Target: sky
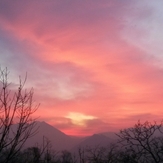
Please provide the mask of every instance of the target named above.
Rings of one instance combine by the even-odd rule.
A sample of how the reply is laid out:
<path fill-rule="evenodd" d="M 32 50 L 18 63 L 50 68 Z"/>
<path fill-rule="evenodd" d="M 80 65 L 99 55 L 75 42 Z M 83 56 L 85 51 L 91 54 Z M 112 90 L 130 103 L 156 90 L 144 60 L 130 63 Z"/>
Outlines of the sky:
<path fill-rule="evenodd" d="M 161 121 L 163 113 L 163 30 L 163 12 L 162 8 L 163 4 L 163 0 L 61 0 L 30 0 L 26 1 L 18 0 L 0 0 L 0 64 L 2 68 L 7 67 L 10 72 L 9 78 L 12 84 L 18 83 L 19 79 L 19 74 L 23 79 L 27 71 L 27 76 L 26 89 L 34 87 L 34 101 L 41 104 L 34 116 L 39 117 L 38 120 L 45 121 L 60 130 L 69 135 L 89 135 L 102 132 L 116 131 L 134 125 L 138 120 L 143 121 Z"/>

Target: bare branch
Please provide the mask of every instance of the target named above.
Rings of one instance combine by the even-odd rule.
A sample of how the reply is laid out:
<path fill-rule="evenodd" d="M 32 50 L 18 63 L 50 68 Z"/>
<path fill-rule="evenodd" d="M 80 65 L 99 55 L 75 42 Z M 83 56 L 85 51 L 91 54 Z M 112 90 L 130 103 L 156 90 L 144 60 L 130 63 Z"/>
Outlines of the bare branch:
<path fill-rule="evenodd" d="M 32 114 L 38 109 L 39 105 L 34 105 L 33 98 L 34 92 L 33 88 L 29 90 L 24 89 L 25 84 L 27 79 L 27 73 L 24 80 L 22 81 L 21 77 L 19 77 L 19 84 L 17 89 L 14 94 L 10 89 L 9 91 L 9 86 L 11 85 L 8 81 L 9 72 L 7 68 L 3 69 L 0 68 L 0 153 L 5 150 L 9 150 L 8 154 L 5 161 L 6 163 L 14 157 L 20 150 L 23 146 L 27 139 L 36 134 L 37 130 L 36 125 L 36 119 L 32 119 Z"/>

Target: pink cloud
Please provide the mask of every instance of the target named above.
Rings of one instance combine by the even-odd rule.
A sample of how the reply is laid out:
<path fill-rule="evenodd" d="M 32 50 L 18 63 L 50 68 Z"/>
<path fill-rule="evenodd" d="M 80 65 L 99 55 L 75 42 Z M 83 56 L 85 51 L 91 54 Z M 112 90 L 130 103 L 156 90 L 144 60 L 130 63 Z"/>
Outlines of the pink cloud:
<path fill-rule="evenodd" d="M 25 2 L 18 0 L 13 3 L 7 0 L 0 2 L 0 40 L 3 44 L 0 45 L 0 50 L 4 55 L 0 56 L 3 65 L 8 65 L 16 75 L 28 72 L 28 87 L 33 86 L 35 89 L 36 100 L 41 102 L 41 106 L 37 113 L 42 119 L 46 119 L 50 118 L 49 123 L 56 125 L 59 129 L 76 134 L 85 132 L 89 130 L 89 133 L 96 132 L 115 127 L 116 128 L 126 126 L 132 123 L 139 117 L 143 119 L 148 114 L 152 115 L 146 117 L 157 119 L 158 115 L 162 114 L 163 76 L 163 72 L 161 67 L 157 65 L 157 60 L 150 54 L 148 49 L 138 45 L 139 43 L 139 38 L 147 40 L 149 32 L 144 30 L 143 23 L 137 19 L 146 20 L 152 17 L 154 13 L 150 5 L 144 10 L 144 3 L 132 2 L 128 0 L 122 1 L 105 1 L 102 3 L 98 1 L 87 1 L 84 3 L 80 1 L 34 1 L 30 0 Z M 98 119 L 87 121 L 87 127 L 83 129 L 71 123 L 72 122 L 64 117 L 70 112 L 77 112 L 96 117 Z M 123 119 L 126 120 L 123 125 L 118 123 Z M 136 27 L 132 27 L 136 18 Z M 95 126 L 101 129 L 97 131 Z"/>

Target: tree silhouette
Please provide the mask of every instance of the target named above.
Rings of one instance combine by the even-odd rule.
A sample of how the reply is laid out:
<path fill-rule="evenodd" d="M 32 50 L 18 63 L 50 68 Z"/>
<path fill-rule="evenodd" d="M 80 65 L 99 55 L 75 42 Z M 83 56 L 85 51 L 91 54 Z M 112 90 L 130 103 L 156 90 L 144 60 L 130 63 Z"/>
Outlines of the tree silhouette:
<path fill-rule="evenodd" d="M 158 124 L 156 122 L 152 123 L 151 123 L 147 121 L 144 123 L 140 123 L 140 121 L 138 121 L 138 122 L 134 127 L 122 130 L 121 130 L 119 134 L 117 134 L 119 138 L 119 142 L 117 143 L 120 143 L 123 150 L 124 154 L 125 155 L 131 158 L 140 163 L 150 163 L 148 162 L 158 163 L 163 162 L 163 139 L 162 130 L 163 124 L 162 122 Z"/>
<path fill-rule="evenodd" d="M 11 84 L 8 80 L 9 72 L 7 68 L 3 69 L 0 68 L 0 159 L 1 157 L 0 162 L 7 163 L 12 159 L 13 159 L 23 146 L 27 139 L 34 135 L 37 131 L 35 120 L 36 119 L 32 119 L 32 115 L 37 109 L 39 105 L 34 105 L 33 100 L 33 89 L 28 90 L 24 89 L 25 82 L 27 77 L 22 81 L 20 77 L 19 79 L 19 83 L 17 88 L 16 91 L 11 91 Z M 5 152 L 5 158 L 3 154 L 3 153 Z"/>

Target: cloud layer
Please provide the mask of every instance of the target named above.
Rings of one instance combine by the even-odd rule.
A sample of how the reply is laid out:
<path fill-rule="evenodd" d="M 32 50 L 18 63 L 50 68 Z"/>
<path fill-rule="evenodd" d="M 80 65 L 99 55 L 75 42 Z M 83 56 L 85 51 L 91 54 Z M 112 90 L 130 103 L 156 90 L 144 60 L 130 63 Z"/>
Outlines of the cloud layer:
<path fill-rule="evenodd" d="M 116 0 L 104 0 L 102 3 L 98 0 L 82 1 L 69 0 L 65 1 L 50 0 L 44 1 L 43 0 L 37 1 L 30 0 L 26 1 L 17 0 L 13 2 L 6 0 L 1 0 L 0 5 L 0 63 L 2 67 L 7 67 L 10 69 L 12 82 L 16 82 L 18 75 L 24 75 L 27 71 L 28 75 L 27 87 L 35 87 L 35 99 L 42 104 L 36 114 L 40 116 L 40 119 L 45 120 L 68 134 L 85 135 L 99 132 L 115 130 L 132 125 L 139 120 L 160 120 L 162 115 L 163 97 L 163 66 L 162 48 L 163 36 L 161 30 L 163 27 L 163 15 L 161 7 L 163 1 L 157 0 L 154 2 L 145 1 Z M 78 117 L 80 124 L 76 123 L 72 115 Z"/>

